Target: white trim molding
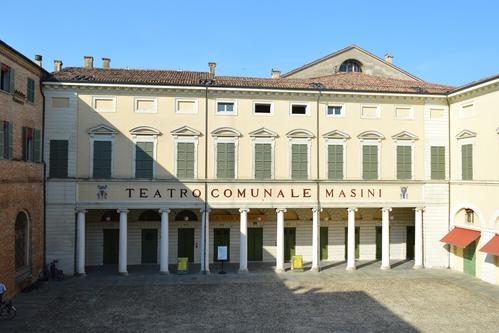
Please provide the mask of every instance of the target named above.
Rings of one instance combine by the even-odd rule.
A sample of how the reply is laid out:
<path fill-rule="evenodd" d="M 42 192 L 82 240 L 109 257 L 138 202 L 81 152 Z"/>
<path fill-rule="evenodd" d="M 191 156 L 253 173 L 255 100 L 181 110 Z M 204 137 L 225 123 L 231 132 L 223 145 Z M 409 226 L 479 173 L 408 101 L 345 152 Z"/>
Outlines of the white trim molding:
<path fill-rule="evenodd" d="M 357 136 L 359 139 L 361 144 L 361 148 L 359 152 L 360 156 L 359 158 L 360 164 L 359 169 L 360 167 L 360 179 L 363 179 L 363 146 L 368 145 L 377 146 L 377 161 L 377 172 L 378 170 L 377 180 L 381 179 L 381 164 L 382 142 L 385 138 L 380 132 L 369 130 L 370 131 L 365 131 L 361 133 Z"/>
<path fill-rule="evenodd" d="M 327 118 L 345 118 L 346 116 L 346 108 L 345 104 L 341 103 L 327 103 L 325 106 L 325 110 L 324 110 L 326 119 Z M 328 108 L 331 107 L 340 107 L 341 109 L 340 115 L 334 115 L 328 114 Z"/>
<path fill-rule="evenodd" d="M 338 180 L 348 179 L 347 178 L 347 140 L 351 137 L 337 138 L 329 138 L 324 135 L 325 141 L 326 146 L 324 159 L 325 163 L 323 174 L 323 179 L 329 179 L 329 145 L 341 145 L 343 148 L 343 162 L 342 160 L 343 168 L 343 178 Z"/>
<path fill-rule="evenodd" d="M 271 176 L 270 180 L 275 178 L 275 136 L 263 137 L 252 136 L 251 138 L 252 150 L 252 157 L 251 174 L 253 179 L 257 179 L 255 174 L 256 170 L 255 165 L 256 162 L 255 157 L 255 145 L 258 144 L 270 144 L 271 146 Z"/>
<path fill-rule="evenodd" d="M 249 133 L 248 135 L 253 138 L 277 138 L 278 136 L 279 135 L 275 132 L 264 127 L 263 127 Z"/>
<path fill-rule="evenodd" d="M 193 169 L 194 169 L 193 179 L 197 179 L 198 177 L 198 141 L 199 143 L 198 136 L 174 136 L 174 174 L 177 179 L 181 179 L 178 175 L 177 165 L 178 155 L 177 157 L 178 147 L 178 143 L 192 143 L 194 146 L 194 165 Z"/>
<path fill-rule="evenodd" d="M 272 116 L 274 113 L 274 103 L 273 101 L 265 100 L 254 100 L 252 104 L 252 114 L 258 116 Z M 256 113 L 255 110 L 256 104 L 270 104 L 270 113 Z"/>
<path fill-rule="evenodd" d="M 414 110 L 413 106 L 403 105 L 395 105 L 394 119 L 399 120 L 414 120 Z M 403 110 L 409 110 L 409 116 L 407 117 L 399 117 L 398 110 Z"/>
<path fill-rule="evenodd" d="M 363 119 L 377 119 L 381 118 L 381 106 L 378 104 L 361 104 L 360 107 L 360 118 Z M 376 113 L 374 117 L 368 116 L 363 115 L 363 109 L 366 108 L 376 108 Z"/>
<path fill-rule="evenodd" d="M 116 112 L 116 97 L 112 96 L 92 96 L 92 108 L 95 112 L 102 113 L 109 113 Z M 112 103 L 112 108 L 110 109 L 97 109 L 96 106 L 96 101 L 99 100 L 104 100 L 111 101 Z"/>
<path fill-rule="evenodd" d="M 132 143 L 133 141 L 132 150 L 132 177 L 136 178 L 135 174 L 136 158 L 136 146 L 137 142 L 153 142 L 153 163 L 152 178 L 156 178 L 157 150 L 158 138 L 162 133 L 158 130 L 153 127 L 147 126 L 139 126 L 130 130 L 130 134 L 132 135 Z"/>
<path fill-rule="evenodd" d="M 198 99 L 196 98 L 175 98 L 174 105 L 174 109 L 176 114 L 197 114 L 199 110 Z M 193 102 L 194 104 L 194 111 L 190 112 L 182 111 L 180 111 L 178 107 L 179 103 L 180 102 Z"/>
<path fill-rule="evenodd" d="M 236 116 L 238 113 L 237 104 L 237 100 L 233 99 L 216 99 L 215 101 L 214 110 L 216 115 L 219 116 Z M 218 104 L 221 103 L 233 103 L 233 111 L 231 112 L 219 112 L 218 109 Z"/>
<path fill-rule="evenodd" d="M 306 102 L 294 102 L 294 101 L 289 103 L 289 115 L 295 117 L 306 117 L 310 116 L 310 103 Z M 305 106 L 305 114 L 293 114 L 292 110 L 293 106 Z"/>
<path fill-rule="evenodd" d="M 137 113 L 157 113 L 157 98 L 153 97 L 134 97 L 134 112 Z M 141 102 L 139 101 L 144 101 L 153 102 L 153 106 L 154 106 L 153 110 L 139 110 L 138 107 L 138 102 Z"/>

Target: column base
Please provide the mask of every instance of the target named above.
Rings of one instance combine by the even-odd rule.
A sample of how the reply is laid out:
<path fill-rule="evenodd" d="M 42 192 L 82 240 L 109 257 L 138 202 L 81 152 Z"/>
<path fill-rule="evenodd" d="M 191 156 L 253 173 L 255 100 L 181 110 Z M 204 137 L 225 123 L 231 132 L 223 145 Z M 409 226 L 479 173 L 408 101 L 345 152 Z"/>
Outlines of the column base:
<path fill-rule="evenodd" d="M 127 271 L 125 272 L 119 272 L 119 275 L 124 276 L 128 276 L 128 272 Z"/>
<path fill-rule="evenodd" d="M 273 270 L 277 273 L 283 273 L 286 271 L 282 268 L 276 268 Z"/>
<path fill-rule="evenodd" d="M 210 273 L 210 271 L 208 270 L 204 270 L 199 272 L 203 275 L 209 275 Z"/>
<path fill-rule="evenodd" d="M 159 274 L 164 275 L 169 275 L 170 274 L 169 271 L 160 271 Z"/>
<path fill-rule="evenodd" d="M 391 268 L 391 266 L 389 265 L 383 265 L 379 268 L 382 270 L 390 270 Z"/>
<path fill-rule="evenodd" d="M 248 274 L 249 272 L 247 268 L 243 268 L 242 270 L 241 267 L 238 271 L 239 274 Z"/>
<path fill-rule="evenodd" d="M 81 272 L 83 273 L 76 273 L 75 275 L 79 277 L 85 277 L 86 276 L 86 272 Z"/>
<path fill-rule="evenodd" d="M 320 268 L 318 267 L 313 267 L 308 271 L 313 272 L 320 272 Z"/>
<path fill-rule="evenodd" d="M 413 269 L 422 269 L 425 267 L 422 265 L 415 265 L 414 264 Z"/>
<path fill-rule="evenodd" d="M 350 266 L 345 269 L 348 271 L 355 271 L 356 269 L 356 267 L 354 266 Z"/>

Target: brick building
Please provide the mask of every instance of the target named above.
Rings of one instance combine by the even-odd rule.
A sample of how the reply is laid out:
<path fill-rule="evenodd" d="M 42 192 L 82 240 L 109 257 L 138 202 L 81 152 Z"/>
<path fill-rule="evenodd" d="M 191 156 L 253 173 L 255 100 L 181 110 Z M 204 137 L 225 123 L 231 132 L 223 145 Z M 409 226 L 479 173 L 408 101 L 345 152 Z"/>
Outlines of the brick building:
<path fill-rule="evenodd" d="M 41 66 L 41 56 L 36 56 L 35 62 L 30 60 L 2 41 L 0 41 L 0 65 L 1 69 L 0 84 L 0 228 L 0 279 L 7 287 L 7 298 L 11 297 L 25 285 L 37 278 L 43 264 L 44 242 L 43 167 L 41 148 L 43 121 L 43 97 L 40 87 L 41 80 L 46 73 Z"/>

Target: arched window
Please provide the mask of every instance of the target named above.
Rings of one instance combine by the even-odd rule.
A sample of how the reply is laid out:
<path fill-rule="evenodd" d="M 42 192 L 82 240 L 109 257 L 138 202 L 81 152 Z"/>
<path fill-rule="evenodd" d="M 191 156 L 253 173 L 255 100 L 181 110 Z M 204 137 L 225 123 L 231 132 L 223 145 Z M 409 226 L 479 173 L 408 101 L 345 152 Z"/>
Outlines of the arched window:
<path fill-rule="evenodd" d="M 158 211 L 151 210 L 147 210 L 143 212 L 142 212 L 139 217 L 138 220 L 141 221 L 160 221 L 161 219 L 161 217 Z"/>
<path fill-rule="evenodd" d="M 178 213 L 175 218 L 175 221 L 197 221 L 198 219 L 196 215 L 196 214 L 189 210 L 183 210 Z"/>
<path fill-rule="evenodd" d="M 23 212 L 19 212 L 16 218 L 15 225 L 15 266 L 17 271 L 28 266 L 29 264 L 29 222 L 27 214 Z"/>
<path fill-rule="evenodd" d="M 105 212 L 104 212 L 101 218 L 101 222 L 108 222 L 115 221 L 119 221 L 119 213 L 115 210 L 109 210 Z"/>
<path fill-rule="evenodd" d="M 352 59 L 351 59 L 344 61 L 340 66 L 339 71 L 342 72 L 362 72 L 362 66 L 360 62 L 356 60 Z"/>

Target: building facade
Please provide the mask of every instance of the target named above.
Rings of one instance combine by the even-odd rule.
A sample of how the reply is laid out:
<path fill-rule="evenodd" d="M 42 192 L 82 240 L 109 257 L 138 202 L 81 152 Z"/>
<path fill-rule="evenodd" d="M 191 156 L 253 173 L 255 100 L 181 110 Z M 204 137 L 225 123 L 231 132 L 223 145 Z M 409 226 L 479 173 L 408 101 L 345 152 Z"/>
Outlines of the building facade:
<path fill-rule="evenodd" d="M 449 267 L 458 261 L 459 252 L 439 241 L 452 229 L 454 214 L 452 210 L 455 160 L 451 111 L 461 96 L 453 87 L 427 83 L 393 65 L 390 55 L 382 59 L 353 45 L 283 75 L 274 70 L 271 78 L 257 78 L 216 76 L 214 62 L 206 72 L 112 69 L 106 57 L 101 68 L 94 68 L 92 57 L 85 57 L 83 67 L 61 68 L 62 62 L 56 61 L 54 73 L 44 82 L 46 116 L 45 155 L 47 166 L 47 260 L 59 259 L 64 271 L 84 274 L 86 266 L 117 264 L 119 273 L 126 274 L 128 264 L 158 264 L 164 274 L 181 256 L 200 264 L 200 271 L 209 271 L 219 245 L 228 245 L 230 262 L 239 263 L 241 271 L 248 271 L 248 262 L 273 262 L 278 271 L 292 255 L 301 255 L 317 271 L 322 261 L 346 261 L 348 269 L 355 269 L 356 260 L 380 260 L 381 269 L 389 269 L 393 260 L 414 260 L 414 267 Z M 496 261 L 488 270 L 498 269 Z"/>
<path fill-rule="evenodd" d="M 41 81 L 46 73 L 40 66 L 41 56 L 36 57 L 36 64 L 0 40 L 0 65 L 1 69 L 0 86 L 0 231 L 0 279 L 7 287 L 7 297 L 13 296 L 24 285 L 36 280 L 43 264 L 43 237 L 44 225 L 43 182 L 44 176 L 41 150 L 43 119 L 43 97 L 41 91 Z"/>

